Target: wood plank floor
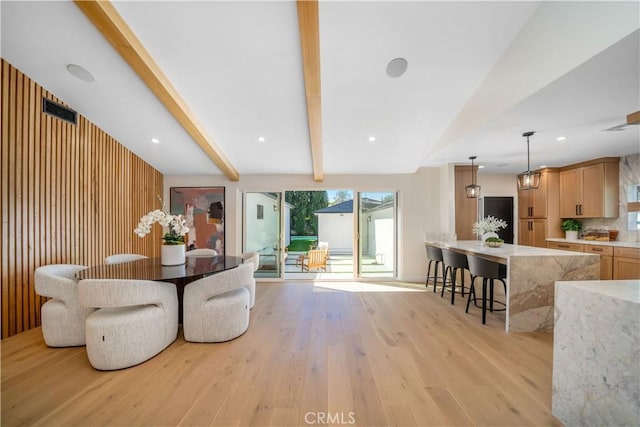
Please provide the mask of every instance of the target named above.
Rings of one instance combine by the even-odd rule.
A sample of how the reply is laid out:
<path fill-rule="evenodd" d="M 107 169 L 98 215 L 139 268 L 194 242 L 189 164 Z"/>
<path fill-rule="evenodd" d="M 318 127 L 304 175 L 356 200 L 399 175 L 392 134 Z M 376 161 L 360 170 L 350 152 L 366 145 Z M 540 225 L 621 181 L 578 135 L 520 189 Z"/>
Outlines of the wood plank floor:
<path fill-rule="evenodd" d="M 308 282 L 258 283 L 256 304 L 251 314 L 249 331 L 234 341 L 218 344 L 185 343 L 180 332 L 178 340 L 153 359 L 133 368 L 109 372 L 96 371 L 89 365 L 84 348 L 47 349 L 38 328 L 1 341 L 1 422 L 3 426 L 38 425 L 169 425 L 341 425 L 382 426 L 477 425 L 492 426 L 561 425 L 551 414 L 552 334 L 505 334 L 503 314 L 489 314 L 488 325 L 481 325 L 479 309 L 465 315 L 461 297 L 453 307 L 438 295 L 418 289 L 354 283 L 330 284 L 325 288 Z"/>

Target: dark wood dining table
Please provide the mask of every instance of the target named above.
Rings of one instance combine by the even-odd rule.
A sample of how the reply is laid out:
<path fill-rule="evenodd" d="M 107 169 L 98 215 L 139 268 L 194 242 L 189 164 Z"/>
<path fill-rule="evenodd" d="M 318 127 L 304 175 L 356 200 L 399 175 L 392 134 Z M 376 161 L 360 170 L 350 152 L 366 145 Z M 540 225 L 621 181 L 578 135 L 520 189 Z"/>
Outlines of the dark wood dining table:
<path fill-rule="evenodd" d="M 89 279 L 115 279 L 160 281 L 174 283 L 177 289 L 179 308 L 179 321 L 182 322 L 183 301 L 184 287 L 189 283 L 209 275 L 236 268 L 242 261 L 242 257 L 230 256 L 223 256 L 207 257 L 200 256 L 196 257 L 187 257 L 185 264 L 174 266 L 163 266 L 160 258 L 149 258 L 118 264 L 92 266 L 75 274 L 78 280 Z"/>

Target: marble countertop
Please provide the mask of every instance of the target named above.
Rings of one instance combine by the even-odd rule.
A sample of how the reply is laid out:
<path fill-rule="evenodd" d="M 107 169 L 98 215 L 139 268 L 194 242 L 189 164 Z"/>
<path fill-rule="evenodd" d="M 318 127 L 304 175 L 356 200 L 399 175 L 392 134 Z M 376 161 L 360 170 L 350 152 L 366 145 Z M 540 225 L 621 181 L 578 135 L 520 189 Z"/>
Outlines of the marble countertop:
<path fill-rule="evenodd" d="M 640 242 L 633 242 L 611 241 L 597 241 L 580 239 L 576 240 L 570 240 L 562 238 L 547 238 L 546 241 L 565 243 L 583 244 L 596 245 L 606 246 L 621 247 L 636 248 L 640 248 Z"/>
<path fill-rule="evenodd" d="M 598 280 L 594 281 L 559 281 L 555 283 L 559 286 L 571 287 L 581 291 L 602 295 L 631 302 L 640 304 L 640 280 Z"/>
<path fill-rule="evenodd" d="M 430 244 L 443 248 L 457 249 L 462 251 L 481 255 L 485 255 L 492 258 L 498 259 L 506 263 L 509 256 L 575 256 L 580 253 L 572 251 L 568 251 L 528 246 L 508 244 L 504 243 L 502 247 L 496 248 L 490 247 L 477 240 L 449 241 L 440 241 L 435 240 L 431 241 L 425 241 L 425 245 Z M 584 253 L 589 256 L 595 256 Z"/>

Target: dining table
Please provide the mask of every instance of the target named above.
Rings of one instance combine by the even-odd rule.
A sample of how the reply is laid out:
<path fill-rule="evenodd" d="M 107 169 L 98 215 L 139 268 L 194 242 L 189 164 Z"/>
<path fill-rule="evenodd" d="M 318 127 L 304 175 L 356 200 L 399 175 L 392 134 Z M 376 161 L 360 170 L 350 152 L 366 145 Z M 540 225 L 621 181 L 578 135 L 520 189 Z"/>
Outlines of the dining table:
<path fill-rule="evenodd" d="M 176 284 L 179 307 L 179 322 L 182 322 L 184 288 L 188 284 L 201 278 L 235 268 L 242 263 L 242 258 L 238 256 L 197 256 L 187 257 L 185 264 L 170 266 L 162 265 L 161 258 L 148 258 L 117 264 L 99 265 L 87 268 L 76 273 L 77 280 L 92 279 L 144 280 L 168 282 Z"/>

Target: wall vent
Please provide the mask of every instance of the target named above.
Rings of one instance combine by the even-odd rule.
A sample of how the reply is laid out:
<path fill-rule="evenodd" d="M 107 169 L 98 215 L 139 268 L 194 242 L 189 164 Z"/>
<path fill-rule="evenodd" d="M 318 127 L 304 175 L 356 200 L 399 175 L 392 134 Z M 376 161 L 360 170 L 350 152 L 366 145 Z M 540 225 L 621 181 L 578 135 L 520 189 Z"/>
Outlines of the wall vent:
<path fill-rule="evenodd" d="M 50 115 L 70 123 L 77 126 L 77 112 L 70 109 L 52 101 L 46 98 L 43 98 L 43 112 Z"/>

